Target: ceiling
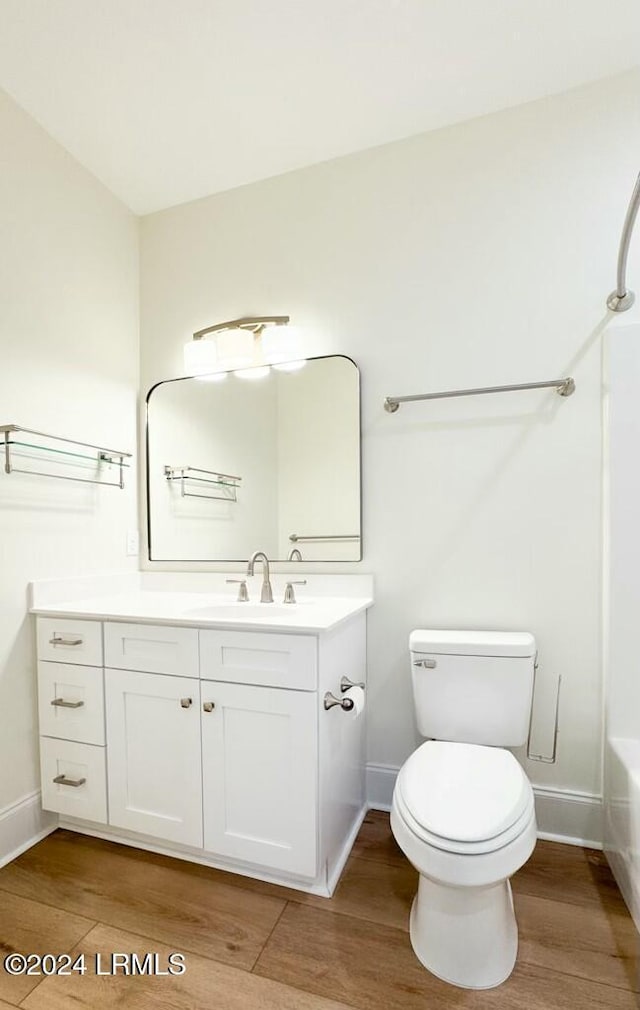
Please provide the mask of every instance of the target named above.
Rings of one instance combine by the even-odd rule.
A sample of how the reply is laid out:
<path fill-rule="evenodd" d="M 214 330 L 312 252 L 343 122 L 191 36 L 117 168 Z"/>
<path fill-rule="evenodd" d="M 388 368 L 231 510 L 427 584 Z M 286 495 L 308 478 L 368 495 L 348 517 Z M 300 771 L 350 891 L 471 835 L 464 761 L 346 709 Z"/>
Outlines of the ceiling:
<path fill-rule="evenodd" d="M 632 0 L 259 0 L 0 0 L 0 85 L 80 162 L 139 215 L 527 101 L 621 72 L 640 63 L 640 2 Z"/>

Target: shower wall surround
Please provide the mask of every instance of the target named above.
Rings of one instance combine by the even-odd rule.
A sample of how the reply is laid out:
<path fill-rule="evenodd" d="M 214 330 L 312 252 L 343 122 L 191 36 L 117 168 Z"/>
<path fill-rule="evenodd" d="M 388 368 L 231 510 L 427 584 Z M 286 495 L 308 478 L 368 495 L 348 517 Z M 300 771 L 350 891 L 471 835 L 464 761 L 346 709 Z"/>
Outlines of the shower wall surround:
<path fill-rule="evenodd" d="M 604 755 L 605 761 L 605 849 L 636 924 L 640 930 L 640 854 L 638 850 L 638 827 L 640 823 L 640 683 L 637 658 L 638 642 L 636 630 L 640 605 L 640 471 L 637 460 L 640 437 L 640 409 L 638 399 L 640 380 L 640 323 L 624 324 L 617 321 L 608 329 L 606 348 L 608 365 L 605 454 L 605 470 L 608 498 L 605 513 L 605 593 L 606 605 L 605 641 L 606 729 Z M 637 286 L 637 280 L 629 276 L 630 287 Z"/>

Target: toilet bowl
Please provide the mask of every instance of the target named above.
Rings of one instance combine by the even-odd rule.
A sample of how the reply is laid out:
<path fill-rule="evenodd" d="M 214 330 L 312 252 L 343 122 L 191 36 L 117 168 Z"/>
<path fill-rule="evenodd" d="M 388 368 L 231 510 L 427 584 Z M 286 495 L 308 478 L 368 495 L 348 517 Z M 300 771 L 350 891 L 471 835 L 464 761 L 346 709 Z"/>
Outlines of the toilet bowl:
<path fill-rule="evenodd" d="M 530 857 L 536 843 L 536 824 L 532 788 L 521 766 L 508 750 L 484 745 L 430 740 L 420 746 L 401 768 L 395 786 L 391 814 L 391 829 L 402 851 L 419 872 L 419 885 L 410 916 L 410 937 L 415 954 L 426 968 L 443 980 L 462 987 L 478 989 L 494 987 L 504 981 L 513 969 L 517 951 L 517 930 L 509 879 Z"/>

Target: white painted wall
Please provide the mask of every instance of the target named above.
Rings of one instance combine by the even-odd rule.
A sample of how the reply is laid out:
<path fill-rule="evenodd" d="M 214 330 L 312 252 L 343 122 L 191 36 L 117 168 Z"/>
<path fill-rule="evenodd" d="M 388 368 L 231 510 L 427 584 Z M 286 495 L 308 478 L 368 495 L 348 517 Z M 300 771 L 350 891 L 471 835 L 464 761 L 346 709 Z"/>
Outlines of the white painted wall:
<path fill-rule="evenodd" d="M 0 93 L 0 234 L 0 385 L 1 423 L 11 423 L 132 452 L 136 452 L 136 397 L 138 381 L 137 290 L 137 219 L 6 96 Z M 39 788 L 33 625 L 26 612 L 28 580 L 137 567 L 136 558 L 125 558 L 126 528 L 136 526 L 136 466 L 128 473 L 126 490 L 0 473 L 0 795 L 0 821 L 4 809 L 23 810 L 18 802 Z"/>
<path fill-rule="evenodd" d="M 557 765 L 527 764 L 527 772 L 540 787 L 601 795 L 601 332 L 605 318 L 604 299 L 611 288 L 622 219 L 637 170 L 637 146 L 630 141 L 640 130 L 639 74 L 635 72 L 559 96 L 297 172 L 146 217 L 142 223 L 142 386 L 182 372 L 182 343 L 199 327 L 247 313 L 287 312 L 305 332 L 303 353 L 348 353 L 361 367 L 363 411 L 364 569 L 376 575 L 376 603 L 369 617 L 370 706 L 369 762 L 398 766 L 416 744 L 407 651 L 409 631 L 418 626 L 524 629 L 537 635 L 540 701 L 536 714 L 536 748 L 549 747 L 553 692 L 558 673 L 565 678 Z M 384 395 L 552 378 L 570 374 L 575 377 L 578 392 L 566 401 L 547 391 L 405 406 L 394 416 L 383 412 Z M 640 275 L 637 242 L 629 269 Z"/>

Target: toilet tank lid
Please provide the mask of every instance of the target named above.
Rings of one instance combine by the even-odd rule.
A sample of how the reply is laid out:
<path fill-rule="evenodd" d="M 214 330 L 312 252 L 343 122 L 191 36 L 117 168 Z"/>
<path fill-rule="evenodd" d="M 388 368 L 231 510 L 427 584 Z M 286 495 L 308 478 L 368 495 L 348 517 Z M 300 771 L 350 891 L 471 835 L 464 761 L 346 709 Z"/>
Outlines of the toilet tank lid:
<path fill-rule="evenodd" d="M 525 632 L 512 632 L 465 630 L 449 630 L 417 629 L 410 633 L 410 651 L 434 654 L 448 654 L 503 657 L 533 657 L 536 652 L 536 643 L 532 634 Z"/>

